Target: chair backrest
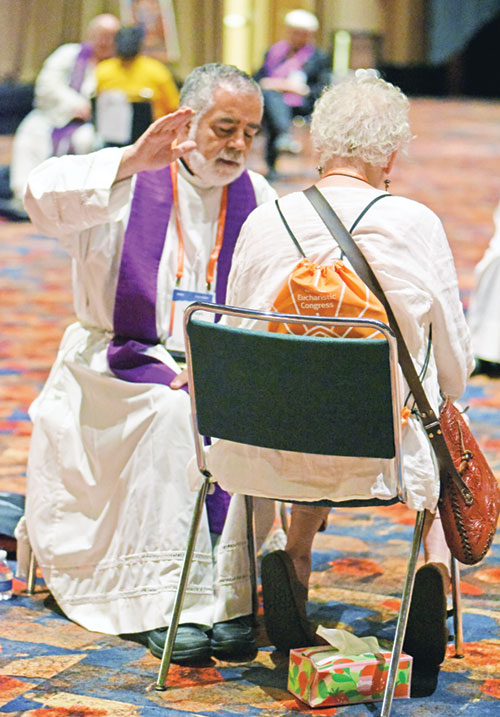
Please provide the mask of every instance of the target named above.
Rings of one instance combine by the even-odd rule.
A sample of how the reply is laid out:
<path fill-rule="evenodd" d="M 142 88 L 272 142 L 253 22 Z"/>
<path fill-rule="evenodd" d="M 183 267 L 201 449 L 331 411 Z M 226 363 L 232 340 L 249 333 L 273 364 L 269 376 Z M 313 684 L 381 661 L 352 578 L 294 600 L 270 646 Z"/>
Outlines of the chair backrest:
<path fill-rule="evenodd" d="M 200 434 L 263 447 L 317 454 L 362 457 L 395 458 L 400 440 L 400 405 L 398 391 L 396 343 L 390 329 L 379 321 L 369 320 L 308 318 L 307 322 L 369 325 L 382 331 L 384 339 L 345 339 L 276 334 L 271 332 L 241 329 L 207 321 L 207 314 L 195 313 L 201 310 L 268 321 L 304 321 L 304 317 L 257 312 L 213 305 L 195 304 L 186 310 L 185 322 L 186 352 L 190 377 L 190 390 L 195 428 Z"/>

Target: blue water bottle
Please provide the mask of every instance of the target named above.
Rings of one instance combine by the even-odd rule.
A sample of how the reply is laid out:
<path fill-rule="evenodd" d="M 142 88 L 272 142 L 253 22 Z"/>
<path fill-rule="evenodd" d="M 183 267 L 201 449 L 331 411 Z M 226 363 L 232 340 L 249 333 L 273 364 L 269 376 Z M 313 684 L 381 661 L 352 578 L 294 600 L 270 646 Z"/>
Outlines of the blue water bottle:
<path fill-rule="evenodd" d="M 13 573 L 6 559 L 8 553 L 4 550 L 0 550 L 0 600 L 9 600 L 12 596 L 12 587 Z"/>

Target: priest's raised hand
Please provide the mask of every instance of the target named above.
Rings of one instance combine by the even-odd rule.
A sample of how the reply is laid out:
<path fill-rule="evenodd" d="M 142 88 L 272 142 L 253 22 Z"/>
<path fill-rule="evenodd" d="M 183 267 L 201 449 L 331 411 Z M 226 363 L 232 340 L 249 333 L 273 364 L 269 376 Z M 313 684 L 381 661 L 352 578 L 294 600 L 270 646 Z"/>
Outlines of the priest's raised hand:
<path fill-rule="evenodd" d="M 117 182 L 141 171 L 162 169 L 197 146 L 193 140 L 185 140 L 178 142 L 179 137 L 185 136 L 194 111 L 188 107 L 181 107 L 176 111 L 160 118 L 151 124 L 145 132 L 131 145 L 125 149 L 116 177 Z"/>

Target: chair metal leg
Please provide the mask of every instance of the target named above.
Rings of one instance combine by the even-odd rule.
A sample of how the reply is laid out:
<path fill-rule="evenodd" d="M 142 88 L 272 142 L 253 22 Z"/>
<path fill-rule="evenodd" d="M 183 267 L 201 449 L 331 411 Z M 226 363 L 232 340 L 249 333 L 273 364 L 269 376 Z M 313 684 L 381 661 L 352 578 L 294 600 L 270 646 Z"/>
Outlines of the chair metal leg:
<path fill-rule="evenodd" d="M 256 623 L 258 610 L 257 573 L 257 559 L 255 537 L 254 508 L 253 496 L 245 496 L 246 517 L 247 525 L 247 536 L 250 578 L 252 601 L 252 613 L 255 625 Z"/>
<path fill-rule="evenodd" d="M 453 606 L 454 637 L 455 645 L 455 658 L 464 658 L 463 637 L 462 606 L 461 603 L 460 578 L 460 570 L 458 561 L 452 557 L 451 566 L 452 598 Z"/>
<path fill-rule="evenodd" d="M 35 555 L 30 544 L 29 551 L 30 549 L 29 559 L 29 563 L 27 580 L 26 591 L 28 595 L 33 595 L 35 591 L 36 569 L 37 564 Z"/>
<path fill-rule="evenodd" d="M 176 595 L 170 624 L 167 633 L 157 680 L 155 687 L 156 690 L 162 691 L 166 689 L 165 683 L 170 665 L 172 653 L 183 604 L 198 531 L 201 517 L 203 513 L 205 502 L 211 483 L 210 478 L 207 476 L 198 493 L 192 517 L 184 559 Z"/>
<path fill-rule="evenodd" d="M 401 601 L 401 605 L 398 619 L 387 681 L 381 711 L 381 717 L 389 717 L 395 690 L 399 663 L 405 634 L 411 599 L 414 583 L 417 563 L 423 532 L 424 518 L 425 512 L 423 511 L 417 513 L 411 549 Z"/>

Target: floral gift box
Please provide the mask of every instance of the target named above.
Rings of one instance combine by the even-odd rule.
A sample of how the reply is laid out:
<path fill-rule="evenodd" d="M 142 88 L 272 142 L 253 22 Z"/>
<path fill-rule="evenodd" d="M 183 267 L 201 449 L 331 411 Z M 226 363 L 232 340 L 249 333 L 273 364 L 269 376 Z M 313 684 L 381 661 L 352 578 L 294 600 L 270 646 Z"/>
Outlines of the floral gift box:
<path fill-rule="evenodd" d="M 288 690 L 302 701 L 313 707 L 369 702 L 382 700 L 387 680 L 391 655 L 389 651 L 371 652 L 354 655 L 343 655 L 335 648 L 321 646 L 315 647 L 294 649 L 290 651 L 288 682 Z M 412 657 L 402 653 L 399 663 L 395 692 L 395 698 L 406 698 L 410 696 Z"/>

